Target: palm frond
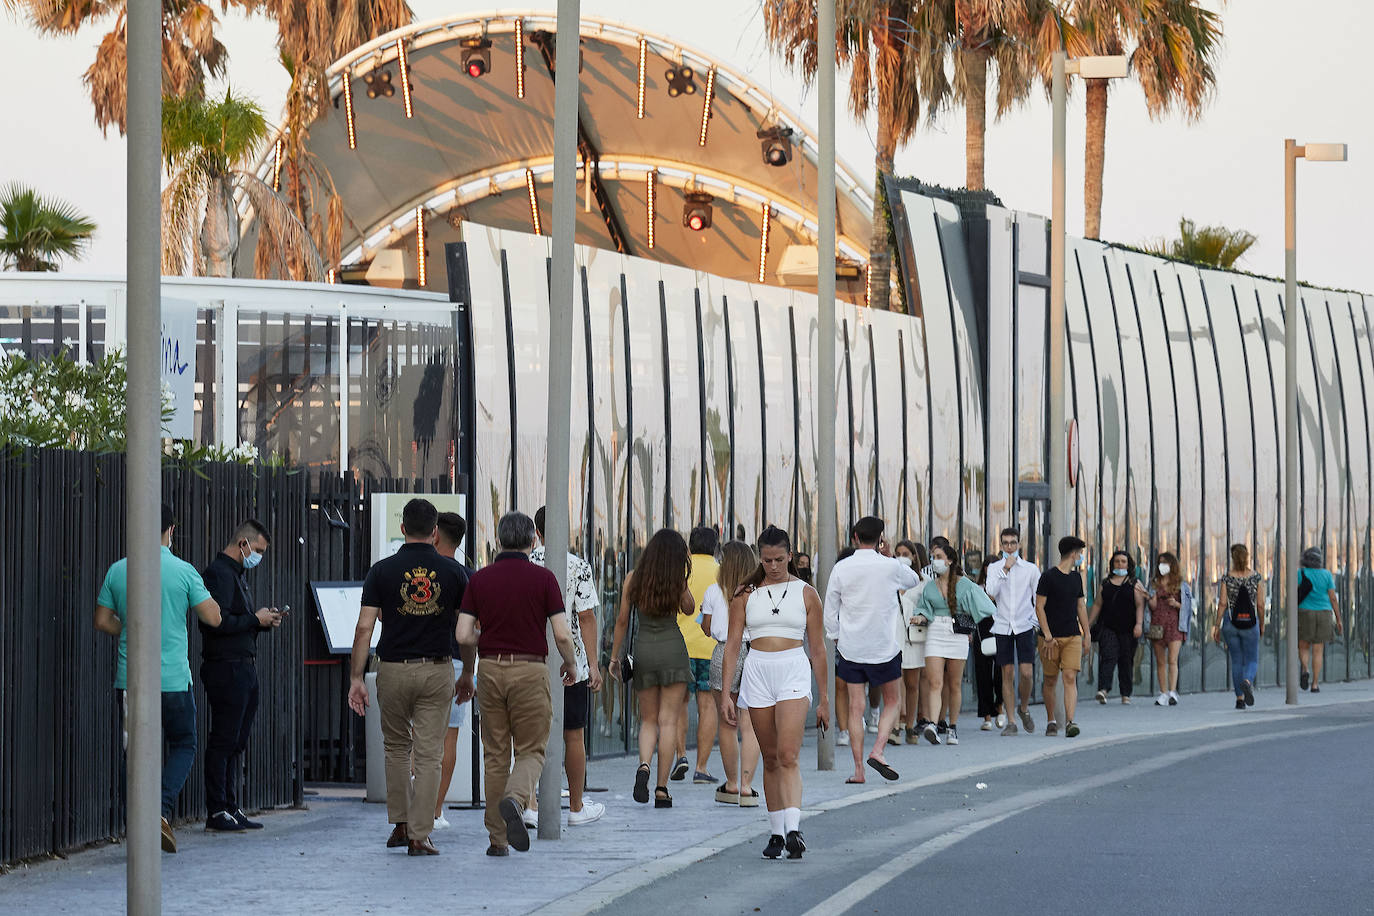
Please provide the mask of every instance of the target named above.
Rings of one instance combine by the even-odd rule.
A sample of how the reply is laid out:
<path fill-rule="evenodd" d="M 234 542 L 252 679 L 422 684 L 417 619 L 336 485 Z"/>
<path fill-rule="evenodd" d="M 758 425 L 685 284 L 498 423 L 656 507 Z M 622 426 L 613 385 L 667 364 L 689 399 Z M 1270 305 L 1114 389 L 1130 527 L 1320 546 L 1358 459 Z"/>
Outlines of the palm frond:
<path fill-rule="evenodd" d="M 58 271 L 62 257 L 80 257 L 86 250 L 96 229 L 96 224 L 70 204 L 59 199 L 44 197 L 34 189 L 17 183 L 7 184 L 0 192 L 0 258 L 6 265 L 22 271 Z"/>
<path fill-rule="evenodd" d="M 188 262 L 198 248 L 197 238 L 201 212 L 204 206 L 205 186 L 208 176 L 204 171 L 191 165 L 174 173 L 161 193 L 161 270 L 164 275 L 179 276 L 188 274 Z"/>
<path fill-rule="evenodd" d="M 265 247 L 274 256 L 273 265 L 278 275 L 297 280 L 321 282 L 326 279 L 326 271 L 314 242 L 309 233 L 288 204 L 265 183 L 247 171 L 233 171 L 232 176 L 234 186 L 246 195 L 255 212 L 258 235 L 256 258 L 261 258 Z"/>

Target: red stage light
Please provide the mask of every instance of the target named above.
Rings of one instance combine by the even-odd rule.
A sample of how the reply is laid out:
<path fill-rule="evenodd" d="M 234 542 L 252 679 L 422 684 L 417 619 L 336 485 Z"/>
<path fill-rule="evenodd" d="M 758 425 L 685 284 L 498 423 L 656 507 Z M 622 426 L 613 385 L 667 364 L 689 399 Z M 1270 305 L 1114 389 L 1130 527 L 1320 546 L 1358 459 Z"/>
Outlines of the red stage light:
<path fill-rule="evenodd" d="M 473 37 L 460 40 L 460 45 L 463 49 L 462 64 L 470 78 L 481 78 L 491 71 L 491 41 L 483 37 Z"/>
<path fill-rule="evenodd" d="M 704 218 L 699 214 L 692 214 L 689 219 L 688 224 L 689 228 L 695 231 L 701 231 L 704 227 Z"/>
<path fill-rule="evenodd" d="M 469 62 L 467 70 L 470 77 L 477 78 L 484 76 L 485 68 L 480 60 L 473 59 Z"/>

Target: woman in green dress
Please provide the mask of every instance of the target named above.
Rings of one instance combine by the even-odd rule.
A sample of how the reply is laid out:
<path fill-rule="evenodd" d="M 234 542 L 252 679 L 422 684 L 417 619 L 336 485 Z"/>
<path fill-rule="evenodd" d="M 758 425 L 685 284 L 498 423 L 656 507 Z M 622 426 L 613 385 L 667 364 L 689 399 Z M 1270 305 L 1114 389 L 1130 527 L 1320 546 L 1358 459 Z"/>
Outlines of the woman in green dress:
<path fill-rule="evenodd" d="M 922 694 L 927 722 L 921 734 L 930 744 L 940 744 L 940 737 L 934 721 L 939 715 L 942 704 L 948 708 L 948 728 L 944 744 L 951 746 L 958 745 L 957 724 L 962 698 L 962 678 L 969 651 L 970 639 L 978 621 L 993 614 L 995 609 L 988 595 L 963 573 L 958 552 L 953 546 L 943 544 L 931 547 L 931 568 L 936 577 L 924 586 L 909 622 L 915 625 L 927 625 L 926 656 Z"/>

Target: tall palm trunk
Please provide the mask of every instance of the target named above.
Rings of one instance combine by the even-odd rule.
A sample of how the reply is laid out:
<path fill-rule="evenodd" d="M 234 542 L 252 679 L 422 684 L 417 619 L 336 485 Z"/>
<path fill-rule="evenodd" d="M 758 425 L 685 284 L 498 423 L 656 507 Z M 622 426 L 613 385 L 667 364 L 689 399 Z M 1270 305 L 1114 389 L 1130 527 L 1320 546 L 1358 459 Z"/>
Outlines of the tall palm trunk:
<path fill-rule="evenodd" d="M 964 105 L 966 117 L 966 187 L 971 190 L 982 190 L 985 186 L 986 93 L 989 55 L 986 51 L 969 49 L 963 55 L 965 91 Z"/>
<path fill-rule="evenodd" d="M 213 175 L 207 182 L 206 215 L 200 231 L 200 243 L 206 276 L 221 277 L 231 276 L 239 239 L 239 220 L 228 175 Z"/>
<path fill-rule="evenodd" d="M 884 114 L 891 110 L 884 98 L 885 93 L 880 82 L 879 87 L 878 122 L 875 161 L 875 183 L 873 197 L 872 231 L 869 252 L 869 306 L 887 311 L 890 307 L 890 280 L 892 264 L 892 255 L 889 242 L 889 205 L 884 183 L 885 178 L 894 168 L 895 145 L 890 117 Z"/>
<path fill-rule="evenodd" d="M 1084 237 L 1093 239 L 1100 238 L 1105 150 L 1105 131 L 1108 101 L 1108 79 L 1087 79 L 1085 161 L 1084 194 L 1085 210 Z"/>

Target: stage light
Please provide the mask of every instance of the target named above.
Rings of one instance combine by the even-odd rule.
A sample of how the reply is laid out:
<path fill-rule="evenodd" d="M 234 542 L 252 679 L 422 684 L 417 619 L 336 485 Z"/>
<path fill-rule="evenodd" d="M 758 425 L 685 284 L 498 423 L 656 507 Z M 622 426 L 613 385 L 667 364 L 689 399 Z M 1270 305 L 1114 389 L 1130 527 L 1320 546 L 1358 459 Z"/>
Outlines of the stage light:
<path fill-rule="evenodd" d="M 656 180 L 657 174 L 656 169 L 650 169 L 646 174 L 646 195 L 647 245 L 650 250 L 655 248 L 656 186 Z"/>
<path fill-rule="evenodd" d="M 363 77 L 367 87 L 366 93 L 369 99 L 374 99 L 380 97 L 390 97 L 394 95 L 391 73 L 387 70 L 378 70 L 374 69 Z"/>
<path fill-rule="evenodd" d="M 464 49 L 462 55 L 462 64 L 464 69 L 471 78 L 480 78 L 486 75 L 491 70 L 491 58 L 490 49 L 492 45 L 491 41 L 483 37 L 462 38 L 459 45 Z"/>
<path fill-rule="evenodd" d="M 356 138 L 355 119 L 351 85 L 351 72 L 345 68 L 342 78 L 348 140 L 350 150 L 356 150 Z"/>
<path fill-rule="evenodd" d="M 337 281 L 337 270 L 334 268 L 330 268 L 327 272 L 326 282 L 330 284 L 335 284 Z"/>
<path fill-rule="evenodd" d="M 525 68 L 524 57 L 525 52 L 524 47 L 525 42 L 524 37 L 523 20 L 517 19 L 515 23 L 514 39 L 515 43 L 516 67 L 516 79 L 517 97 L 523 100 L 525 96 L 525 89 L 524 72 Z"/>
<path fill-rule="evenodd" d="M 399 38 L 396 43 L 398 54 L 398 66 L 401 79 L 403 99 L 406 118 L 410 120 L 413 116 L 412 89 L 409 72 L 408 58 L 404 40 Z"/>
<path fill-rule="evenodd" d="M 688 95 L 695 94 L 696 90 L 694 79 L 694 70 L 689 66 L 682 66 L 668 69 L 665 75 L 668 85 L 668 95 L 675 98 L 681 95 Z"/>
<path fill-rule="evenodd" d="M 637 106 L 637 119 L 644 119 L 645 114 L 646 74 L 647 52 L 647 40 L 641 37 L 639 43 L 638 83 Z"/>
<path fill-rule="evenodd" d="M 274 144 L 272 173 L 273 177 L 272 182 L 272 189 L 275 193 L 280 191 L 280 176 L 282 165 L 282 156 L 284 149 L 284 140 L 279 137 Z"/>
<path fill-rule="evenodd" d="M 771 223 L 772 213 L 771 202 L 765 202 L 762 206 L 761 233 L 758 266 L 758 279 L 760 283 L 764 282 L 771 229 Z"/>
<path fill-rule="evenodd" d="M 416 249 L 418 286 L 423 287 L 427 286 L 426 256 L 426 232 L 424 206 L 417 206 L 416 211 Z"/>
<path fill-rule="evenodd" d="M 716 70 L 713 65 L 708 72 L 705 91 L 699 136 L 699 146 L 706 146 L 709 121 L 712 116 L 711 106 L 713 101 Z"/>
<path fill-rule="evenodd" d="M 793 129 L 775 126 L 767 129 L 761 129 L 755 134 L 762 142 L 762 155 L 764 164 L 775 167 L 784 167 L 793 159 L 793 150 L 791 138 L 793 134 Z"/>
<path fill-rule="evenodd" d="M 712 227 L 712 203 L 714 199 L 711 194 L 704 192 L 689 192 L 685 195 L 686 201 L 683 214 L 683 226 L 695 232 L 699 232 Z"/>
<path fill-rule="evenodd" d="M 530 208 L 532 226 L 534 234 L 542 235 L 541 223 L 535 185 L 535 177 L 533 171 L 527 167 L 525 171 L 525 178 Z"/>

